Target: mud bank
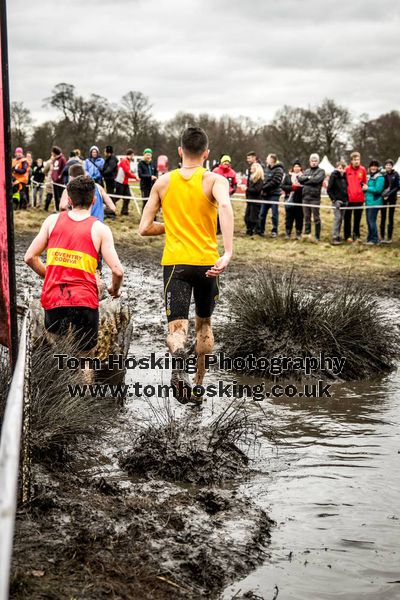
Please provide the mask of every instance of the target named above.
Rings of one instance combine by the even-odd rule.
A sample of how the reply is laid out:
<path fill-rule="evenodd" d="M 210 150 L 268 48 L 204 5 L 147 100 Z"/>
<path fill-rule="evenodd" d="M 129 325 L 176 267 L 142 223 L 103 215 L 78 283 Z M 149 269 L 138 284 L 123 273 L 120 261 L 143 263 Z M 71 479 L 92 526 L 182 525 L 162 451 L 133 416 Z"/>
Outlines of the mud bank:
<path fill-rule="evenodd" d="M 192 487 L 187 489 L 161 481 L 135 482 L 120 478 L 90 476 L 86 471 L 76 474 L 71 464 L 68 471 L 44 472 L 36 465 L 37 488 L 31 504 L 19 512 L 12 584 L 12 598 L 73 598 L 86 599 L 113 598 L 183 598 L 216 597 L 225 584 L 246 573 L 265 560 L 271 522 L 263 510 L 232 492 Z"/>

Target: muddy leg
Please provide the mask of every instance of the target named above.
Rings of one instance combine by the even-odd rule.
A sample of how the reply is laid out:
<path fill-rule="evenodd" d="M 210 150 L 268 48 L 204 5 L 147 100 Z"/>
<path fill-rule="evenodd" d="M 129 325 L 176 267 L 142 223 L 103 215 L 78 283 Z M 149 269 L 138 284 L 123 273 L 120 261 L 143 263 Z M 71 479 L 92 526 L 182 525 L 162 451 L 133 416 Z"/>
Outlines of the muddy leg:
<path fill-rule="evenodd" d="M 94 372 L 92 368 L 91 370 L 86 362 L 85 366 L 82 370 L 82 375 L 84 383 L 89 384 L 93 383 L 94 379 Z M 81 359 L 90 358 L 94 357 L 96 348 L 86 352 L 84 351 L 80 351 L 80 357 Z"/>
<path fill-rule="evenodd" d="M 211 318 L 201 318 L 196 316 L 196 343 L 197 365 L 197 371 L 194 378 L 194 383 L 197 385 L 202 385 L 205 373 L 205 354 L 211 354 L 214 346 L 214 337 L 211 325 Z"/>
<path fill-rule="evenodd" d="M 171 384 L 175 390 L 175 396 L 178 401 L 185 403 L 191 399 L 191 386 L 190 381 L 185 371 L 185 346 L 188 330 L 188 320 L 174 320 L 168 324 L 168 329 L 167 344 L 172 357 L 180 360 L 180 366 L 175 366 L 172 371 L 171 380 Z"/>
<path fill-rule="evenodd" d="M 172 355 L 179 354 L 183 354 L 188 332 L 188 320 L 175 320 L 168 323 L 168 328 L 167 345 L 169 350 Z"/>

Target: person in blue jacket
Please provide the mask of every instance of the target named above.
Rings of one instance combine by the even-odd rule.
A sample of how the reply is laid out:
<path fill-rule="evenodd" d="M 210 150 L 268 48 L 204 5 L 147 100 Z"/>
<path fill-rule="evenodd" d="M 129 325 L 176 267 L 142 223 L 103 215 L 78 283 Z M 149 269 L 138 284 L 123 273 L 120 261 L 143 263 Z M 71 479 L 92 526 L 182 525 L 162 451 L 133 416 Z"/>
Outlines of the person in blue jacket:
<path fill-rule="evenodd" d="M 84 162 L 84 168 L 87 174 L 98 184 L 102 185 L 103 182 L 102 177 L 102 170 L 104 166 L 104 159 L 100 155 L 98 146 L 92 146 L 89 152 L 89 156 Z"/>
<path fill-rule="evenodd" d="M 383 203 L 382 193 L 385 187 L 385 178 L 380 171 L 380 163 L 376 160 L 372 160 L 369 165 L 369 168 L 367 182 L 368 187 L 366 191 L 365 198 L 366 213 L 368 229 L 367 245 L 375 245 L 379 243 L 377 223 L 377 219 L 379 208 Z"/>

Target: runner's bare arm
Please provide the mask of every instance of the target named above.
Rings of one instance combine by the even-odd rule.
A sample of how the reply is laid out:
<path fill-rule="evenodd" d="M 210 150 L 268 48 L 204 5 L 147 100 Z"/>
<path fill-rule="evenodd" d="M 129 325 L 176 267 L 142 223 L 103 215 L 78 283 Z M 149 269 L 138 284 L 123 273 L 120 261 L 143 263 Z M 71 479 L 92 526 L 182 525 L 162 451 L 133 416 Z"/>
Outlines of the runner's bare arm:
<path fill-rule="evenodd" d="M 98 222 L 96 226 L 100 232 L 100 247 L 99 249 L 106 263 L 112 272 L 112 283 L 108 290 L 108 291 L 112 297 L 116 298 L 120 296 L 120 288 L 122 283 L 124 271 L 114 246 L 113 236 L 110 228 L 102 223 Z"/>
<path fill-rule="evenodd" d="M 99 189 L 102 197 L 103 201 L 109 209 L 115 213 L 116 211 L 116 207 L 114 203 L 110 197 L 106 192 L 101 186 L 98 186 Z"/>
<path fill-rule="evenodd" d="M 158 179 L 152 188 L 149 199 L 144 209 L 139 227 L 139 234 L 142 236 L 146 236 L 161 235 L 165 233 L 165 228 L 163 223 L 156 222 L 155 219 L 157 213 L 161 206 L 161 200 L 160 191 L 163 181 Z"/>
<path fill-rule="evenodd" d="M 64 211 L 68 209 L 68 194 L 66 189 L 64 189 L 60 200 L 60 208 L 59 206 L 60 211 Z"/>
<path fill-rule="evenodd" d="M 43 223 L 38 234 L 32 242 L 25 254 L 24 259 L 25 263 L 36 273 L 42 278 L 44 279 L 46 269 L 45 264 L 41 261 L 40 257 L 47 247 L 49 235 L 49 228 L 57 218 L 59 215 L 50 215 Z"/>
<path fill-rule="evenodd" d="M 227 267 L 231 259 L 233 251 L 234 220 L 232 207 L 229 195 L 229 183 L 224 177 L 217 175 L 212 188 L 212 193 L 219 206 L 219 218 L 221 231 L 223 239 L 224 247 L 225 252 L 217 261 L 213 267 L 205 274 L 209 277 L 215 277 L 221 274 Z"/>

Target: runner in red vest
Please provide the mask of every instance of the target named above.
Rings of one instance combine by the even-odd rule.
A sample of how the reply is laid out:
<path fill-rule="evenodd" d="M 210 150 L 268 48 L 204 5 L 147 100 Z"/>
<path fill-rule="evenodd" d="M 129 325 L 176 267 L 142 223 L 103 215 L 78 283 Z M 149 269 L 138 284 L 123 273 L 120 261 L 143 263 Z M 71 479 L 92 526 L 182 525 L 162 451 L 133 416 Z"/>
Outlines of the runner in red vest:
<path fill-rule="evenodd" d="M 49 216 L 44 222 L 39 233 L 33 241 L 25 254 L 25 261 L 44 281 L 41 298 L 41 303 L 45 311 L 45 329 L 51 333 L 65 336 L 71 328 L 82 353 L 90 353 L 97 345 L 99 318 L 99 306 L 96 270 L 100 253 L 112 272 L 112 283 L 108 290 L 111 296 L 118 297 L 123 277 L 123 270 L 114 246 L 113 237 L 109 227 L 90 215 L 90 211 L 95 193 L 95 184 L 89 176 L 80 176 L 73 179 L 67 186 L 68 195 L 72 205 L 72 210 Z M 40 256 L 47 249 L 46 265 L 41 261 Z"/>

